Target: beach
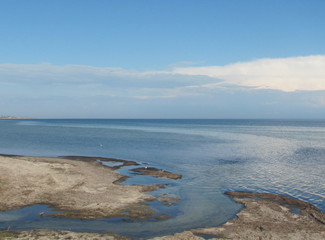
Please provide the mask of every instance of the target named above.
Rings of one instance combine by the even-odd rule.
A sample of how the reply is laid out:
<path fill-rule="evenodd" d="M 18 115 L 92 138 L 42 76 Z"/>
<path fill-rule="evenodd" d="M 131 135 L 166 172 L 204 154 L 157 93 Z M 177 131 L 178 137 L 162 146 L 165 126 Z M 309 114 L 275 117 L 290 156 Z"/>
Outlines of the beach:
<path fill-rule="evenodd" d="M 143 220 L 152 217 L 154 210 L 148 205 L 148 201 L 160 200 L 146 192 L 162 186 L 151 185 L 147 186 L 135 185 L 131 186 L 119 184 L 123 176 L 113 169 L 102 165 L 99 161 L 95 161 L 91 158 L 81 157 L 54 158 L 11 156 L 1 155 L 0 160 L 0 211 L 6 211 L 38 204 L 47 204 L 60 211 L 52 216 L 60 218 L 95 219 L 119 216 L 135 220 Z M 204 239 L 208 236 L 213 239 L 325 239 L 325 214 L 312 205 L 306 202 L 274 194 L 260 193 L 230 192 L 226 194 L 245 208 L 238 213 L 235 218 L 220 226 L 211 226 L 178 233 L 168 236 L 155 237 L 154 240 L 175 239 Z M 85 233 L 66 231 L 42 229 L 16 232 L 8 229 L 1 232 L 1 239 L 129 239 L 131 238 L 110 233 Z M 137 163 L 121 160 L 116 160 L 125 165 L 131 165 Z M 114 161 L 114 159 L 107 159 L 101 158 L 101 161 Z M 168 196 L 164 199 L 159 201 L 168 201 Z"/>
<path fill-rule="evenodd" d="M 146 201 L 156 199 L 152 196 L 144 192 L 154 189 L 157 186 L 131 186 L 117 184 L 123 177 L 117 172 L 108 167 L 106 167 L 97 161 L 80 161 L 61 158 L 47 158 L 33 157 L 11 156 L 0 156 L 0 180 L 1 184 L 0 207 L 1 211 L 16 209 L 37 204 L 44 204 L 49 205 L 59 212 L 54 217 L 84 219 L 95 219 L 111 217 L 129 217 L 134 219 L 147 218 L 153 214 L 153 210 L 148 205 Z"/>

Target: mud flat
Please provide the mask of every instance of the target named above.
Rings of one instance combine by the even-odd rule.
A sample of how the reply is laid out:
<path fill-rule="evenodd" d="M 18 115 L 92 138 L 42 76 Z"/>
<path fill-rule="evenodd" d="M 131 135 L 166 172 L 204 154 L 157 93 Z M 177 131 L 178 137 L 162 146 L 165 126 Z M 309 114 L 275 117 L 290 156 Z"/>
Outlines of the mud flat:
<path fill-rule="evenodd" d="M 231 220 L 219 227 L 208 227 L 177 233 L 171 236 L 166 236 L 153 238 L 150 240 L 197 240 L 212 239 L 216 240 L 225 239 L 235 239 L 258 240 L 268 239 L 275 240 L 283 239 L 300 240 L 321 240 L 325 239 L 325 214 L 312 205 L 306 202 L 275 194 L 263 193 L 230 192 L 226 193 L 237 202 L 242 203 L 244 207 L 241 212 L 236 215 L 235 219 Z M 130 239 L 130 238 L 107 233 L 103 234 L 93 233 L 78 233 L 66 231 L 38 230 L 30 230 L 32 231 L 14 232 L 2 232 L 3 236 L 8 236 L 8 239 L 96 239 L 100 240 L 109 239 L 111 240 Z"/>
<path fill-rule="evenodd" d="M 235 200 L 235 201 L 244 205 L 243 210 L 237 214 L 235 219 L 230 221 L 219 227 L 215 227 L 192 230 L 191 232 L 197 235 L 203 235 L 212 237 L 215 236 L 219 239 L 250 239 L 254 240 L 267 239 L 316 239 L 325 239 L 325 214 L 314 206 L 306 202 L 288 197 L 269 193 L 228 192 L 226 194 Z"/>
<path fill-rule="evenodd" d="M 92 158 L 79 159 L 81 157 L 47 158 L 12 156 L 1 156 L 0 158 L 0 211 L 15 209 L 34 204 L 48 204 L 61 211 L 55 216 L 84 219 L 89 219 L 118 216 L 127 216 L 136 219 L 145 219 L 153 214 L 153 211 L 145 201 L 150 200 L 157 200 L 152 196 L 144 192 L 153 190 L 157 186 L 127 186 L 118 184 L 122 176 L 112 168 L 103 166 L 100 162 Z M 156 237 L 151 240 L 168 240 L 191 239 L 195 240 L 212 239 L 245 239 L 249 240 L 272 239 L 311 239 L 318 240 L 325 239 L 325 214 L 309 203 L 284 196 L 267 193 L 227 192 L 227 195 L 237 202 L 243 204 L 243 209 L 231 220 L 220 226 L 211 226 L 187 231 L 169 236 Z M 131 239 L 126 237 L 108 233 L 82 233 L 66 231 L 58 231 L 46 230 L 34 230 L 17 232 L 5 231 L 0 232 L 0 239 Z M 101 161 L 115 161 L 112 159 L 97 159 Z M 169 217 L 161 215 L 162 220 Z M 122 165 L 132 163 L 124 163 L 120 160 Z"/>
<path fill-rule="evenodd" d="M 262 239 L 279 240 L 321 240 L 325 239 L 325 214 L 312 205 L 306 202 L 284 196 L 268 193 L 229 192 L 225 193 L 237 202 L 243 204 L 244 208 L 236 216 L 234 220 L 231 220 L 219 227 L 209 227 L 187 231 L 181 233 L 177 233 L 172 236 L 167 236 L 154 238 L 151 240 L 172 240 L 189 239 L 193 240 L 214 239 L 214 240 L 227 239 L 264 240 Z"/>
<path fill-rule="evenodd" d="M 133 219 L 144 219 L 150 217 L 155 211 L 145 202 L 156 198 L 144 192 L 154 190 L 156 186 L 128 186 L 119 184 L 123 176 L 111 168 L 103 166 L 100 162 L 89 158 L 76 161 L 77 157 L 70 157 L 70 159 L 60 158 L 27 157 L 17 156 L 8 156 L 2 155 L 0 158 L 0 211 L 4 211 L 22 208 L 28 206 L 39 204 L 44 204 L 49 205 L 59 212 L 54 214 L 55 217 L 83 219 L 95 219 L 111 217 L 129 217 Z M 129 165 L 135 162 L 123 161 L 123 165 Z M 111 158 L 106 161 L 112 161 Z"/>

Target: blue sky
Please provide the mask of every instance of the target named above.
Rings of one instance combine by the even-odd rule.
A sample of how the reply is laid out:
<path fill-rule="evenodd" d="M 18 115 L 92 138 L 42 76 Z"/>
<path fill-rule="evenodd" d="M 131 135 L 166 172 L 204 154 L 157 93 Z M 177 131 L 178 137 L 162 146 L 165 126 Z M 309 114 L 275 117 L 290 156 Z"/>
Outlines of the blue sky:
<path fill-rule="evenodd" d="M 0 8 L 0 115 L 53 118 L 93 117 L 104 118 L 325 118 L 325 1 L 278 0 L 271 1 L 213 0 L 182 1 L 174 0 L 130 1 L 38 0 L 1 0 Z"/>

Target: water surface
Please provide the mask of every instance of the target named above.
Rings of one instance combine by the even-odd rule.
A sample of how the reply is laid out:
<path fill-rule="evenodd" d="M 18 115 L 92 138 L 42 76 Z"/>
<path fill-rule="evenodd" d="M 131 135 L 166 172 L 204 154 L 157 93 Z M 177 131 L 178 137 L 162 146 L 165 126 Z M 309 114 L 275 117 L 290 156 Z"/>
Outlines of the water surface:
<path fill-rule="evenodd" d="M 126 222 L 119 218 L 87 221 L 36 217 L 31 213 L 39 210 L 31 208 L 0 214 L 0 227 L 22 229 L 43 228 L 64 229 L 82 231 L 114 232 L 136 237 L 140 236 L 147 237 L 173 233 L 192 228 L 222 224 L 237 213 L 242 208 L 222 193 L 226 191 L 235 190 L 270 192 L 287 195 L 310 202 L 325 212 L 325 121 L 317 120 L 312 121 L 296 120 L 105 120 L 87 119 L 81 120 L 65 119 L 47 120 L 0 120 L 0 153 L 36 156 L 64 156 L 71 155 L 109 157 L 137 161 L 143 166 L 162 168 L 168 171 L 180 173 L 184 176 L 181 180 L 163 180 L 130 173 L 130 167 L 121 168 L 121 173 L 132 177 L 122 184 L 169 183 L 168 187 L 151 194 L 158 196 L 165 193 L 182 198 L 180 202 L 170 207 L 163 206 L 157 203 L 152 204 L 159 212 L 172 215 L 171 219 L 159 221 Z M 44 208 L 44 206 L 35 206 L 35 208 Z M 52 210 L 45 206 L 47 212 Z"/>

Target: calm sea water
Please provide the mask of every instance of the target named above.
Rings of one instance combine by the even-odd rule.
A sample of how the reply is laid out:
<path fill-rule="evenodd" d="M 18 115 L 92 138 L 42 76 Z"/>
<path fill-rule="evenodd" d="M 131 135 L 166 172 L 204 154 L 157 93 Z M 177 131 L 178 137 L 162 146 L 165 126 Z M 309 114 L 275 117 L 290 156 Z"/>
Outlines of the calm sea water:
<path fill-rule="evenodd" d="M 241 207 L 223 194 L 227 190 L 238 190 L 279 193 L 307 201 L 325 211 L 325 121 L 281 120 L 93 120 L 0 120 L 0 153 L 36 156 L 62 156 L 73 155 L 107 157 L 134 160 L 145 166 L 155 167 L 183 174 L 182 180 L 163 180 L 145 176 L 133 175 L 129 172 L 130 168 L 121 168 L 121 173 L 132 176 L 124 184 L 169 183 L 168 188 L 151 193 L 157 196 L 165 193 L 182 198 L 181 202 L 169 207 L 155 202 L 151 205 L 160 213 L 170 214 L 172 218 L 161 221 L 146 220 L 148 221 L 125 222 L 121 219 L 105 219 L 92 221 L 64 220 L 39 216 L 39 212 L 52 212 L 47 206 L 42 205 L 0 213 L 0 228 L 23 229 L 42 228 L 65 229 L 80 231 L 114 232 L 136 237 L 140 236 L 145 237 L 169 234 L 192 228 L 222 224 L 237 213 Z"/>

